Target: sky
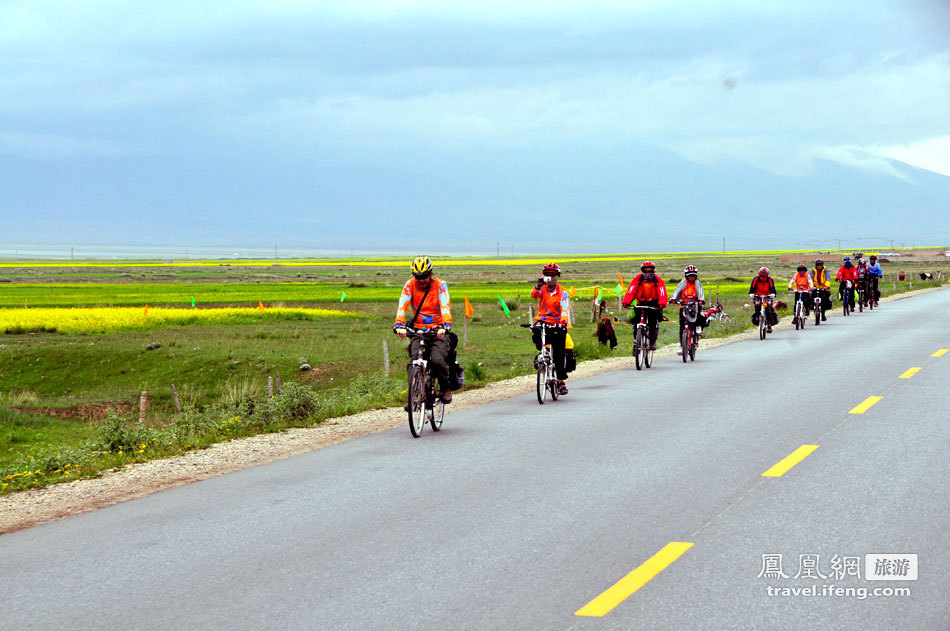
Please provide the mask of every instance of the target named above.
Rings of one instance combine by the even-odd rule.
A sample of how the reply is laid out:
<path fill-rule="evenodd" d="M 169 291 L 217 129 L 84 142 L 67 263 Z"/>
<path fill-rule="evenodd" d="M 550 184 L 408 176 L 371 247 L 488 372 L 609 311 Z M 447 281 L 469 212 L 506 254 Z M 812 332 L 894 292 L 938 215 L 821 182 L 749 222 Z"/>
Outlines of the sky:
<path fill-rule="evenodd" d="M 926 213 L 938 207 L 950 170 L 950 5 L 944 0 L 738 1 L 574 1 L 457 3 L 444 1 L 305 2 L 290 0 L 208 2 L 0 1 L 0 172 L 7 199 L 0 204 L 7 230 L 0 243 L 126 243 L 270 246 L 271 240 L 295 246 L 412 249 L 412 221 L 481 222 L 478 239 L 522 244 L 544 216 L 529 192 L 544 189 L 544 172 L 568 174 L 574 159 L 599 172 L 632 155 L 681 160 L 653 177 L 681 178 L 703 169 L 746 169 L 747 178 L 813 178 L 831 164 L 850 170 L 927 189 Z M 574 211 L 623 205 L 625 200 L 604 192 L 604 179 L 571 176 Z M 584 250 L 621 248 L 613 224 L 600 226 L 572 245 Z M 495 222 L 500 212 L 518 213 L 521 201 L 525 222 Z M 925 184 L 902 164 L 928 171 Z M 633 168 L 617 177 L 638 178 Z M 421 230 L 428 241 L 439 233 Z"/>

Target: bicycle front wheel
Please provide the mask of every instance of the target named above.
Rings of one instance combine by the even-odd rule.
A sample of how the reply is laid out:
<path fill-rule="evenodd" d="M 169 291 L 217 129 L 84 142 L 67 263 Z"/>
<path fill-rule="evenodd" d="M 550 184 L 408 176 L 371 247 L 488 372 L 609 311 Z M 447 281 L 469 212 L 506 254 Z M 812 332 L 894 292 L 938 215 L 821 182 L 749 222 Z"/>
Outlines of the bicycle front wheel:
<path fill-rule="evenodd" d="M 537 388 L 536 390 L 538 403 L 543 405 L 547 394 L 546 383 L 546 368 L 542 363 L 537 370 Z"/>
<path fill-rule="evenodd" d="M 685 326 L 680 335 L 681 349 L 682 359 L 683 363 L 687 363 L 690 347 L 689 332 L 687 327 L 686 329 Z"/>
<path fill-rule="evenodd" d="M 410 431 L 414 437 L 419 437 L 426 422 L 426 416 L 425 403 L 426 395 L 425 388 L 426 372 L 424 368 L 420 366 L 413 366 L 409 379 L 407 410 L 408 414 Z"/>
<path fill-rule="evenodd" d="M 695 332 L 691 335 L 690 344 L 690 361 L 695 361 L 695 358 L 698 347 L 698 339 Z"/>

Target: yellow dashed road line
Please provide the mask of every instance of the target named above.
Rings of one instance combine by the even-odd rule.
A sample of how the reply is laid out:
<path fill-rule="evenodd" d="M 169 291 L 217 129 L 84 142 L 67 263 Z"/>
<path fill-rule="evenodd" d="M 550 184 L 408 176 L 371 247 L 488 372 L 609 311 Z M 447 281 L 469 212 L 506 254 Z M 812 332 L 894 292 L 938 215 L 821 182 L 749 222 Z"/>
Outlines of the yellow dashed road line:
<path fill-rule="evenodd" d="M 780 477 L 814 451 L 820 446 L 818 445 L 802 445 L 788 456 L 763 473 L 762 474 L 763 477 Z"/>
<path fill-rule="evenodd" d="M 575 612 L 576 616 L 602 617 L 634 593 L 681 556 L 687 550 L 695 544 L 687 542 L 671 542 L 653 556 L 583 607 Z"/>

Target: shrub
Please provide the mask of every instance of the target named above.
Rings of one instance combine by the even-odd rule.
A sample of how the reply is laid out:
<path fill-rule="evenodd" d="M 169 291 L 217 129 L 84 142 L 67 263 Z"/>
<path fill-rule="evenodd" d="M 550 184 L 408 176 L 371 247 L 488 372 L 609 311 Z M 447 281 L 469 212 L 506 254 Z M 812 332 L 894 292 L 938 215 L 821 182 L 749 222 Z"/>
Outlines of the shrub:
<path fill-rule="evenodd" d="M 157 437 L 157 432 L 138 422 L 133 423 L 124 417 L 111 413 L 97 427 L 98 438 L 95 442 L 95 448 L 105 451 L 116 453 L 123 451 L 132 451 L 144 444 L 148 444 Z"/>
<path fill-rule="evenodd" d="M 256 411 L 256 415 L 268 420 L 278 420 L 298 423 L 306 420 L 317 413 L 321 405 L 318 395 L 308 386 L 290 382 L 282 385 L 282 392 L 269 399 Z"/>

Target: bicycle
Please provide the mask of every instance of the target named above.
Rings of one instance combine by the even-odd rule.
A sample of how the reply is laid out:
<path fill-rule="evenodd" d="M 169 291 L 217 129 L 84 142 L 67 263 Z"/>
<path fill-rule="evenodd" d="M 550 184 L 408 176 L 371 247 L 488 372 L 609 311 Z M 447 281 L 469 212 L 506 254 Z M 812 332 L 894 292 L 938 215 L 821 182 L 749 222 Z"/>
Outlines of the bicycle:
<path fill-rule="evenodd" d="M 541 348 L 534 361 L 537 372 L 536 390 L 538 402 L 542 406 L 549 391 L 553 402 L 558 399 L 558 385 L 552 348 L 546 340 L 546 330 L 557 327 L 539 321 L 532 324 L 521 324 L 521 327 L 540 331 Z"/>
<path fill-rule="evenodd" d="M 852 284 L 850 280 L 846 281 L 843 281 L 839 287 L 839 294 L 842 301 L 843 315 L 848 316 L 853 310 L 853 302 L 854 298 L 853 293 Z"/>
<path fill-rule="evenodd" d="M 857 284 L 858 306 L 858 311 L 863 312 L 867 299 L 866 281 L 859 280 Z"/>
<path fill-rule="evenodd" d="M 806 319 L 805 315 L 806 307 L 804 299 L 806 292 L 798 291 L 792 291 L 795 295 L 795 302 L 793 320 L 796 330 L 804 330 Z"/>
<path fill-rule="evenodd" d="M 758 327 L 759 329 L 760 340 L 765 340 L 767 335 L 769 326 L 767 321 L 768 319 L 768 310 L 771 306 L 775 295 L 769 294 L 771 295 L 764 296 L 754 295 L 753 300 L 755 305 L 760 307 Z"/>
<path fill-rule="evenodd" d="M 428 421 L 433 431 L 440 431 L 444 416 L 445 406 L 441 397 L 441 388 L 428 367 L 426 340 L 438 339 L 438 334 L 434 331 L 425 331 L 413 329 L 406 327 L 407 337 L 421 340 L 416 355 L 411 361 L 408 382 L 406 410 L 408 414 L 410 431 L 414 437 L 418 438 Z"/>
<path fill-rule="evenodd" d="M 681 303 L 681 307 L 685 321 L 684 325 L 680 333 L 680 337 L 682 361 L 686 363 L 688 357 L 690 361 L 695 361 L 695 356 L 698 346 L 698 334 L 695 329 L 699 313 L 699 303 L 695 301 Z"/>
<path fill-rule="evenodd" d="M 654 351 L 650 349 L 649 327 L 647 323 L 645 310 L 649 309 L 659 311 L 659 308 L 646 305 L 632 307 L 635 309 L 640 309 L 640 319 L 635 325 L 633 353 L 635 360 L 636 369 L 641 371 L 644 366 L 648 368 L 652 366 L 653 355 Z"/>

